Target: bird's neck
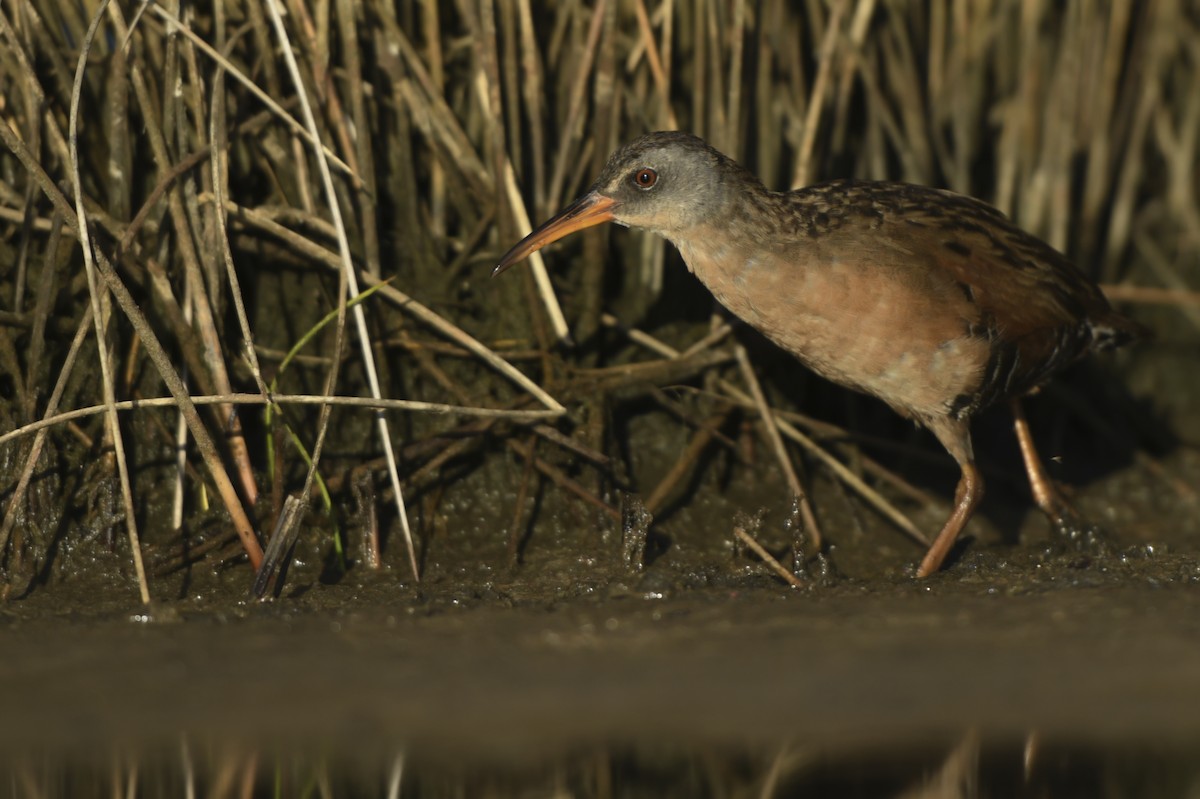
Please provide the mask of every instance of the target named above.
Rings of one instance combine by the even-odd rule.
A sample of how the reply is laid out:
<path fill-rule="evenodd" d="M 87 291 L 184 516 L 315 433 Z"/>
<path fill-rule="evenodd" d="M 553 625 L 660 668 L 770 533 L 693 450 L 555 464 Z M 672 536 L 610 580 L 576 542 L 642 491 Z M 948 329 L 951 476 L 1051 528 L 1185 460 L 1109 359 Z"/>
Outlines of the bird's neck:
<path fill-rule="evenodd" d="M 666 237 L 676 246 L 689 269 L 713 294 L 718 301 L 736 315 L 748 321 L 752 320 L 750 289 L 757 281 L 755 273 L 769 255 L 767 241 L 756 228 L 738 224 L 733 215 L 722 215 L 695 226 L 679 235 Z"/>
<path fill-rule="evenodd" d="M 728 279 L 745 268 L 747 260 L 762 252 L 772 238 L 778 234 L 779 195 L 768 190 L 748 173 L 735 185 L 724 185 L 722 193 L 709 199 L 713 211 L 702 220 L 684 228 L 664 231 L 663 235 L 677 247 L 690 271 L 708 285 Z"/>
<path fill-rule="evenodd" d="M 831 317 L 830 302 L 837 304 L 848 289 L 844 274 L 822 267 L 822 260 L 810 256 L 806 233 L 815 222 L 812 211 L 790 194 L 770 192 L 759 185 L 756 190 L 743 192 L 718 215 L 672 239 L 691 271 L 729 311 L 803 359 L 809 342 L 798 336 L 780 340 L 772 314 L 782 314 L 814 320 L 813 325 L 820 330 Z"/>

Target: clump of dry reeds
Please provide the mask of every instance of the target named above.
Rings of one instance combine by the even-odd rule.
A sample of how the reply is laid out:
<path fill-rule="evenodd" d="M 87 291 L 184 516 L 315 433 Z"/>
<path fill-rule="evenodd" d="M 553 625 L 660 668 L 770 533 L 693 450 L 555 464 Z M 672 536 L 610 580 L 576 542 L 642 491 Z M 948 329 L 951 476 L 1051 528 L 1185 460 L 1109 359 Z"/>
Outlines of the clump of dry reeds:
<path fill-rule="evenodd" d="M 417 569 L 403 496 L 438 485 L 446 465 L 488 453 L 496 437 L 523 467 L 513 514 L 511 556 L 534 480 L 548 480 L 618 520 L 620 509 L 565 464 L 584 463 L 610 485 L 624 479 L 599 406 L 646 395 L 695 427 L 691 456 L 720 439 L 722 421 L 746 406 L 845 479 L 904 530 L 917 528 L 867 483 L 883 481 L 920 496 L 867 459 L 868 482 L 811 440 L 823 428 L 770 409 L 744 361 L 717 347 L 724 327 L 688 349 L 621 326 L 608 309 L 634 324 L 662 289 L 663 247 L 639 238 L 623 285 L 606 281 L 607 234 L 588 235 L 573 268 L 553 281 L 538 267 L 521 279 L 483 286 L 497 251 L 579 191 L 618 143 L 643 130 L 679 126 L 705 136 L 777 186 L 842 175 L 933 183 L 986 198 L 1109 282 L 1124 278 L 1131 257 L 1140 256 L 1154 289 L 1115 288 L 1114 296 L 1194 304 L 1199 258 L 1196 160 L 1200 130 L 1199 19 L 1183 0 L 1141 5 L 934 4 L 717 0 L 568 2 L 218 3 L 209 7 L 17 1 L 0 8 L 0 235 L 4 244 L 0 360 L 6 396 L 0 555 L 11 579 L 34 573 L 64 530 L 124 524 L 146 599 L 139 525 L 165 547 L 215 490 L 233 531 L 204 547 L 235 540 L 257 569 L 263 533 L 290 542 L 322 472 L 333 493 L 378 474 Z M 724 399 L 706 411 L 658 388 L 708 373 Z M 685 482 L 694 456 L 646 493 L 651 513 Z M 279 375 L 283 355 L 329 312 L 335 316 Z M 606 357 L 601 340 L 648 348 L 657 359 L 641 363 L 628 346 Z M 265 427 L 254 410 L 269 403 L 276 413 Z M 140 509 L 173 505 L 169 521 Z M 777 435 L 773 446 L 784 465 L 792 456 Z M 569 330 L 580 349 L 559 349 Z"/>

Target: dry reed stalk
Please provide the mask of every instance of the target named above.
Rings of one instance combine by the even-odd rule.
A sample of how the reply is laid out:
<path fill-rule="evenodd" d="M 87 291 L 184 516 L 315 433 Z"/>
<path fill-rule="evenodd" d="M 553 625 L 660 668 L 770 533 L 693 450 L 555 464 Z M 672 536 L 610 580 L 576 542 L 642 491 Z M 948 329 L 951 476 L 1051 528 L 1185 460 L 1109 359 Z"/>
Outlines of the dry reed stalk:
<path fill-rule="evenodd" d="M 1195 295 L 1177 269 L 1173 267 L 1168 256 L 1153 238 L 1144 231 L 1137 231 L 1134 235 L 1134 244 L 1145 263 L 1159 280 L 1167 284 L 1170 290 L 1185 296 Z M 1193 326 L 1200 331 L 1200 307 L 1190 304 L 1180 304 L 1180 310 Z"/>
<path fill-rule="evenodd" d="M 25 383 L 27 387 L 40 385 L 46 332 L 50 320 L 58 274 L 59 252 L 62 239 L 63 219 L 56 213 L 53 218 L 53 225 L 44 251 L 43 264 L 36 290 L 31 324 Z M 25 395 L 24 419 L 33 419 L 36 412 L 36 391 L 27 389 Z M 0 545 L 0 553 L 5 548 Z"/>
<path fill-rule="evenodd" d="M 330 395 L 276 393 L 266 396 L 261 394 L 234 393 L 221 395 L 190 395 L 191 405 L 204 406 L 226 403 L 241 405 L 298 405 L 328 407 L 353 407 L 368 410 L 390 410 L 448 415 L 457 415 L 497 420 L 503 419 L 518 422 L 540 421 L 557 417 L 557 412 L 550 410 L 497 409 L 413 400 Z M 53 414 L 0 435 L 0 445 L 23 438 L 70 421 L 106 413 L 109 405 L 93 405 Z M 115 401 L 111 407 L 118 411 L 129 411 L 173 407 L 178 403 L 174 396 Z"/>
<path fill-rule="evenodd" d="M 13 527 L 21 515 L 20 510 L 25 500 L 30 481 L 45 444 L 47 432 L 53 425 L 45 424 L 37 433 L 27 455 L 12 496 L 5 510 L 3 520 L 0 524 L 0 560 L 7 550 Z M 52 393 L 46 404 L 43 421 L 55 415 L 76 359 L 86 337 L 88 329 L 92 324 L 92 311 L 90 306 L 81 318 Z"/>
<path fill-rule="evenodd" d="M 586 39 L 569 92 L 569 104 L 567 113 L 561 129 L 562 134 L 556 148 L 556 156 L 547 192 L 547 204 L 551 209 L 562 205 L 565 194 L 568 167 L 581 162 L 578 151 L 580 139 L 582 139 L 583 107 L 590 70 L 598 49 L 609 0 L 599 0 L 593 9 Z"/>
<path fill-rule="evenodd" d="M 530 270 L 537 287 L 538 295 L 548 316 L 556 338 L 561 342 L 570 342 L 570 330 L 556 295 L 543 257 L 539 251 L 530 256 Z M 521 236 L 527 235 L 533 228 L 518 187 L 512 165 L 505 158 L 503 178 L 508 203 L 511 208 L 515 224 Z"/>
<path fill-rule="evenodd" d="M 821 460 L 839 480 L 852 489 L 865 501 L 912 539 L 921 544 L 928 546 L 930 542 L 915 524 L 881 495 L 869 486 L 824 448 L 820 446 L 811 438 L 789 423 L 773 414 L 776 426 L 783 435 L 800 445 L 803 449 Z M 721 387 L 724 392 L 740 404 L 749 408 L 758 408 L 754 400 L 731 385 L 722 382 Z"/>
<path fill-rule="evenodd" d="M 277 86 L 275 92 L 268 92 L 252 81 L 245 73 L 192 31 L 181 21 L 160 5 L 152 3 L 149 8 L 175 30 L 181 33 L 203 53 L 221 66 L 241 84 L 249 90 L 281 121 L 288 125 L 292 132 L 313 146 L 321 147 L 323 156 L 341 172 L 356 179 L 360 179 L 347 163 L 318 140 L 313 138 L 313 134 L 283 108 L 274 98 L 286 95 Z M 273 66 L 266 72 L 274 74 L 274 66 L 270 59 L 265 60 Z M 271 48 L 267 46 L 263 49 L 268 52 Z"/>
<path fill-rule="evenodd" d="M 678 123 L 671 103 L 670 88 L 670 79 L 660 55 L 644 0 L 635 0 L 635 9 L 641 41 L 659 98 L 658 128 L 676 130 Z M 639 53 L 636 47 L 631 53 L 631 57 Z M 627 67 L 628 71 L 634 66 L 631 62 Z M 671 3 L 666 4 L 669 8 Z"/>
<path fill-rule="evenodd" d="M 429 142 L 446 154 L 441 163 L 453 166 L 469 183 L 472 193 L 477 196 L 490 196 L 494 189 L 491 179 L 467 133 L 462 126 L 462 121 L 442 96 L 416 50 L 400 27 L 386 25 L 388 19 L 384 17 L 385 27 L 389 40 L 399 51 L 404 65 L 411 74 L 411 79 L 401 81 L 396 87 L 412 113 L 412 122 L 425 132 Z"/>
<path fill-rule="evenodd" d="M 226 106 L 224 101 L 225 69 L 218 64 L 212 80 L 212 100 L 209 116 L 210 124 L 209 133 L 213 195 L 215 199 L 212 210 L 214 225 L 213 235 L 219 248 L 229 288 L 229 293 L 235 312 L 242 340 L 242 354 L 260 391 L 265 397 L 267 389 L 257 357 L 249 317 L 228 234 L 228 224 L 225 199 L 228 193 L 228 131 L 226 125 Z"/>
<path fill-rule="evenodd" d="M 520 52 L 523 79 L 521 83 L 526 117 L 526 126 L 531 168 L 528 173 L 527 184 L 532 193 L 535 216 L 543 218 L 552 211 L 547 205 L 545 167 L 546 160 L 544 95 L 545 91 L 544 74 L 537 44 L 530 0 L 517 0 L 519 23 L 519 42 L 512 40 L 512 48 Z M 514 145 L 519 140 L 514 138 Z"/>
<path fill-rule="evenodd" d="M 729 62 L 728 95 L 724 139 L 731 152 L 741 155 L 740 138 L 741 131 L 743 78 L 744 40 L 746 36 L 746 20 L 747 12 L 745 0 L 733 0 L 732 23 L 726 31 L 726 41 L 730 44 Z"/>
<path fill-rule="evenodd" d="M 615 89 L 617 81 L 618 61 L 616 48 L 617 30 L 617 2 L 605 2 L 593 12 L 602 19 L 601 32 L 592 81 L 591 112 L 597 123 L 591 126 L 591 136 L 586 138 L 592 150 L 574 166 L 576 180 L 590 181 L 602 171 L 609 155 L 618 145 L 619 129 L 617 123 L 618 98 Z M 599 328 L 604 299 L 605 265 L 610 229 L 608 225 L 584 232 L 581 263 L 578 268 L 577 311 L 574 328 L 580 341 L 591 342 Z M 584 362 L 591 362 L 592 356 L 586 350 L 583 354 Z M 576 195 L 581 189 L 570 192 Z"/>
<path fill-rule="evenodd" d="M 645 394 L 669 368 L 572 372 L 578 365 L 609 366 L 604 333 L 581 354 L 555 350 L 540 311 L 530 319 L 534 342 L 502 353 L 465 333 L 458 314 L 497 317 L 476 289 L 512 224 L 543 218 L 594 175 L 612 147 L 647 127 L 674 127 L 676 115 L 775 184 L 795 175 L 903 178 L 978 193 L 1115 283 L 1114 299 L 1195 308 L 1195 242 L 1182 234 L 1200 225 L 1194 175 L 1200 136 L 1200 81 L 1190 63 L 1197 37 L 1186 4 L 1176 0 L 1141 5 L 903 4 L 721 0 L 545 5 L 539 0 L 403 4 L 289 1 L 289 20 L 300 65 L 293 73 L 315 101 L 311 123 L 301 124 L 264 4 L 246 6 L 241 29 L 225 8 L 143 6 L 127 27 L 113 5 L 104 23 L 119 43 L 93 45 L 106 70 L 88 69 L 82 100 L 106 111 L 79 150 L 104 155 L 81 164 L 85 218 L 118 243 L 107 274 L 142 303 L 164 350 L 177 352 L 198 394 L 231 397 L 209 375 L 245 361 L 255 385 L 265 394 L 251 323 L 263 306 L 247 279 L 245 249 L 319 275 L 322 286 L 346 278 L 341 238 L 350 239 L 363 284 L 397 273 L 375 325 L 410 316 L 448 339 L 445 355 L 476 359 L 543 404 L 545 418 L 582 408 L 589 423 L 606 418 L 594 405 Z M 69 236 L 78 228 L 76 211 L 58 189 L 70 159 L 62 125 L 88 16 L 69 3 L 23 3 L 0 9 L 0 73 L 13 89 L 0 112 L 0 132 L 23 183 L 0 184 L 0 222 L 19 253 L 5 293 L 15 298 L 0 373 L 10 374 L 23 420 L 32 419 L 49 388 L 45 366 L 57 362 L 83 308 L 60 317 L 64 297 L 80 302 L 83 282 L 58 281 L 43 244 L 59 218 Z M 583 264 L 559 284 L 570 313 L 550 313 L 560 335 L 570 327 L 585 337 L 617 298 L 601 269 L 608 251 L 604 233 L 585 238 Z M 627 252 L 641 251 L 619 289 L 635 303 L 626 318 L 663 303 L 663 246 L 647 238 L 621 241 Z M 419 368 L 378 372 L 380 386 L 426 382 L 462 401 L 460 375 L 439 365 L 433 353 L 389 331 Z M 538 436 L 578 458 L 599 454 L 604 425 L 588 424 L 569 438 L 547 426 Z M 304 152 L 322 138 L 343 179 L 324 191 Z M 727 326 L 691 348 L 682 375 L 723 362 L 705 355 Z M 115 374 L 139 375 L 137 349 L 116 338 Z M 1163 289 L 1128 285 L 1121 271 L 1131 254 Z M 213 338 L 228 301 L 237 315 L 241 343 Z M 424 431 L 403 448 L 427 464 L 440 434 Z M 212 324 L 192 325 L 184 297 L 207 297 Z M 316 214 L 334 202 L 347 210 L 343 232 Z M 486 419 L 472 427 L 511 436 L 528 418 L 509 425 Z M 343 358 L 298 360 L 328 376 Z M 154 155 L 154 169 L 137 174 L 132 151 Z M 543 265 L 538 279 L 548 308 L 557 303 Z M 342 425 L 326 416 L 319 429 L 340 441 Z M 860 468 L 888 481 L 894 478 L 867 459 Z M 524 399 L 486 403 L 528 412 Z M 133 172 L 122 185 L 105 187 L 113 172 Z M 419 483 L 424 491 L 438 476 L 421 466 Z M 218 65 L 207 83 L 199 65 Z M 128 124 L 135 108 L 146 125 Z"/>
<path fill-rule="evenodd" d="M 572 380 L 562 387 L 563 397 L 586 402 L 602 396 L 620 397 L 625 396 L 637 396 L 650 391 L 655 387 L 674 384 L 704 375 L 714 367 L 732 360 L 731 353 L 720 351 L 710 351 L 697 354 L 687 359 L 679 357 L 600 368 L 575 370 Z"/>
<path fill-rule="evenodd" d="M 772 413 L 776 425 L 781 433 L 821 460 L 841 480 L 907 535 L 919 543 L 929 546 L 928 540 L 916 525 L 906 516 L 809 437 L 776 414 Z M 680 352 L 643 332 L 629 331 L 631 339 L 669 358 L 679 356 Z M 719 380 L 717 384 L 721 392 L 743 406 L 753 409 L 760 407 L 752 398 L 727 381 Z M 605 321 L 614 326 L 618 324 L 614 317 L 606 317 Z"/>
<path fill-rule="evenodd" d="M 151 602 L 142 555 L 123 436 L 115 407 L 115 391 L 111 370 L 109 342 L 107 331 L 107 297 L 101 295 L 96 263 L 83 198 L 82 180 L 78 152 L 78 119 L 84 72 L 92 43 L 101 23 L 108 0 L 102 0 L 83 40 L 72 90 L 68 137 L 72 168 L 71 176 L 78 222 L 79 241 L 83 252 L 91 303 L 92 317 L 98 350 L 102 388 L 108 420 L 107 432 L 113 447 L 113 455 L 118 471 L 127 533 L 138 581 L 139 590 L 143 604 Z"/>
<path fill-rule="evenodd" d="M 672 466 L 648 495 L 644 504 L 646 510 L 653 515 L 660 513 L 671 494 L 695 469 L 698 464 L 700 456 L 710 443 L 718 437 L 718 431 L 729 420 L 731 408 L 725 410 L 711 416 L 699 424 L 688 445 L 679 456 Z"/>
<path fill-rule="evenodd" d="M 748 387 L 756 408 L 763 423 L 763 429 L 768 441 L 783 472 L 790 491 L 795 501 L 799 503 L 806 534 L 810 537 L 814 549 L 819 552 L 822 547 L 822 536 L 806 491 L 799 479 L 774 421 L 774 415 L 766 400 L 744 348 L 739 345 L 734 348 L 743 379 Z"/>
<path fill-rule="evenodd" d="M 820 117 L 826 101 L 825 96 L 830 80 L 840 31 L 841 19 L 845 12 L 847 0 L 834 0 L 829 20 L 826 22 L 819 55 L 819 62 L 817 74 L 809 99 L 802 130 L 802 139 L 798 149 L 795 168 L 791 184 L 793 188 L 811 184 L 813 175 L 812 162 Z"/>
<path fill-rule="evenodd" d="M 600 469 L 606 471 L 611 471 L 612 465 L 612 459 L 603 453 L 589 447 L 580 442 L 565 435 L 556 429 L 544 423 L 533 425 L 531 429 L 534 434 L 589 462 Z"/>
<path fill-rule="evenodd" d="M 808 417 L 800 413 L 776 409 L 776 415 L 783 420 L 797 425 L 817 440 L 827 444 L 853 443 L 853 447 L 843 446 L 839 449 L 845 453 L 845 459 L 854 463 L 856 467 L 854 471 L 868 472 L 898 489 L 924 507 L 937 506 L 941 501 L 928 492 L 919 488 L 864 454 L 858 444 L 868 444 L 904 454 L 933 465 L 942 464 L 952 469 L 953 464 L 947 464 L 941 456 L 928 450 L 890 440 L 858 434 L 833 424 Z"/>
<path fill-rule="evenodd" d="M 803 585 L 798 578 L 780 564 L 753 536 L 740 526 L 735 526 L 733 530 L 734 535 L 748 547 L 777 575 L 793 588 L 799 588 Z"/>
<path fill-rule="evenodd" d="M 536 469 L 560 488 L 598 509 L 616 521 L 621 519 L 621 510 L 610 505 L 600 497 L 585 488 L 558 468 L 534 455 L 531 447 L 512 438 L 507 438 L 504 443 L 518 455 L 523 458 L 531 458 Z"/>
<path fill-rule="evenodd" d="M 359 275 L 368 287 L 378 286 L 378 296 L 389 300 L 400 309 L 410 314 L 448 339 L 467 349 L 496 371 L 507 377 L 518 386 L 529 393 L 550 410 L 560 414 L 567 412 L 564 407 L 539 386 L 505 360 L 461 329 L 403 292 L 368 275 Z M 227 206 L 236 217 L 280 238 L 329 269 L 337 271 L 340 267 L 337 255 L 277 224 L 264 215 L 228 202 Z"/>
<path fill-rule="evenodd" d="M 1192 290 L 1181 286 L 1176 288 L 1160 288 L 1147 286 L 1103 284 L 1101 288 L 1110 302 L 1126 302 L 1140 304 L 1154 304 L 1200 308 L 1200 290 Z M 1143 249 L 1143 254 L 1148 254 L 1152 262 L 1157 252 L 1146 248 L 1146 239 L 1138 243 Z M 1164 274 L 1171 275 L 1171 280 L 1176 278 L 1176 272 L 1164 270 Z"/>
<path fill-rule="evenodd" d="M 261 551 L 255 531 L 221 462 L 214 442 L 190 399 L 187 388 L 179 377 L 149 324 L 110 263 L 97 251 L 95 258 L 101 276 L 126 317 L 141 337 L 147 354 L 184 415 L 199 451 L 219 492 L 253 567 L 257 569 L 261 559 Z"/>
<path fill-rule="evenodd" d="M 314 115 L 277 2 L 272 0 L 267 5 L 271 23 L 279 42 L 300 103 L 305 125 L 314 143 L 314 153 L 332 222 L 337 234 L 339 268 L 338 314 L 334 352 L 340 353 L 344 335 L 346 308 L 348 301 L 360 293 L 337 194 L 334 188 L 328 161 L 324 157 Z M 419 576 L 414 543 L 403 498 L 387 420 L 382 412 L 377 412 L 376 421 L 388 468 L 413 578 L 419 581 Z M 382 397 L 364 311 L 361 303 L 354 305 L 353 312 L 370 390 L 375 400 Z M 323 407 L 304 489 L 300 496 L 307 498 L 316 473 L 328 428 L 329 408 Z M 330 394 L 336 384 L 338 362 L 335 357 L 326 382 L 326 394 Z M 296 524 L 303 517 L 303 513 L 291 515 Z"/>
<path fill-rule="evenodd" d="M 519 561 L 522 524 L 525 512 L 535 460 L 536 450 L 536 438 L 530 435 L 525 442 L 527 454 L 523 459 L 524 463 L 516 497 L 513 503 L 513 514 L 506 539 L 506 556 L 509 568 L 517 567 Z"/>
<path fill-rule="evenodd" d="M 334 340 L 334 353 L 340 353 L 346 332 L 347 305 L 361 293 L 350 250 L 348 231 L 342 217 L 341 203 L 322 146 L 314 144 L 313 155 L 316 159 L 325 205 L 336 233 L 338 258 L 337 321 Z M 406 506 L 388 420 L 383 411 L 376 411 L 376 423 L 400 524 L 414 581 L 420 581 L 420 571 L 416 561 L 416 548 Z M 299 508 L 289 503 L 284 506 L 284 512 L 291 508 L 284 527 L 276 529 L 276 535 L 290 539 L 296 534 L 315 481 L 329 427 L 330 408 L 323 404 L 303 486 L 296 498 L 305 505 Z M 277 2 L 271 1 L 268 6 L 271 25 L 281 45 L 284 58 L 298 97 L 305 124 L 314 142 L 321 142 L 316 119 Z M 359 301 L 350 310 L 353 314 L 368 385 L 374 400 L 384 396 L 367 326 L 366 312 Z M 259 573 L 253 588 L 260 597 L 277 565 L 268 564 Z M 333 394 L 341 361 L 334 359 L 325 382 L 325 395 Z M 327 107 L 341 120 L 340 104 L 332 101 Z M 315 84 L 319 86 L 323 83 L 317 73 Z M 313 64 L 323 64 L 324 60 L 317 58 Z M 336 124 L 336 130 L 344 131 L 344 126 Z M 348 149 L 343 139 L 343 150 Z"/>
<path fill-rule="evenodd" d="M 1081 202 L 1079 223 L 1082 229 L 1082 241 L 1095 241 L 1111 188 L 1112 160 L 1114 144 L 1113 115 L 1120 97 L 1120 81 L 1133 4 L 1116 3 L 1112 5 L 1105 26 L 1106 30 L 1093 40 L 1103 43 L 1089 69 L 1085 69 L 1085 74 L 1092 77 L 1092 83 L 1085 95 L 1085 108 L 1091 129 L 1087 145 L 1087 167 Z"/>
<path fill-rule="evenodd" d="M 381 247 L 379 239 L 376 200 L 378 193 L 373 139 L 371 135 L 372 123 L 368 116 L 365 98 L 366 90 L 363 79 L 363 66 L 360 60 L 360 46 L 357 31 L 358 4 L 348 0 L 337 0 L 337 12 L 341 51 L 346 60 L 345 73 L 349 82 L 348 92 L 354 134 L 349 133 L 351 125 L 344 121 L 339 126 L 346 137 L 352 139 L 355 171 L 359 179 L 354 193 L 363 245 L 363 259 L 370 274 L 381 276 Z M 338 93 L 331 88 L 330 96 L 337 99 Z"/>
<path fill-rule="evenodd" d="M 689 407 L 668 395 L 665 389 L 655 388 L 650 391 L 650 395 L 658 405 L 692 429 L 697 429 L 704 426 L 705 422 L 697 420 Z M 738 442 L 718 429 L 713 432 L 712 438 L 734 453 L 741 460 L 746 461 L 740 455 Z"/>
<path fill-rule="evenodd" d="M 174 228 L 177 250 L 183 262 L 189 301 L 186 305 L 194 319 L 188 320 L 195 325 L 203 344 L 203 359 L 212 383 L 212 393 L 227 394 L 233 391 L 224 359 L 222 343 L 214 316 L 212 300 L 202 269 L 199 252 L 204 246 L 197 247 L 193 239 L 184 204 L 183 193 L 178 182 L 171 181 L 166 191 L 169 213 Z M 156 114 L 144 71 L 135 59 L 130 69 L 131 80 L 141 113 L 150 148 L 163 183 L 171 173 L 171 156 L 161 120 Z M 242 489 L 249 505 L 254 505 L 258 492 L 249 455 L 239 422 L 231 406 L 218 406 L 219 424 L 232 433 L 226 441 L 241 479 Z M 125 32 L 119 24 L 118 29 L 124 39 Z M 170 116 L 164 108 L 164 117 Z"/>

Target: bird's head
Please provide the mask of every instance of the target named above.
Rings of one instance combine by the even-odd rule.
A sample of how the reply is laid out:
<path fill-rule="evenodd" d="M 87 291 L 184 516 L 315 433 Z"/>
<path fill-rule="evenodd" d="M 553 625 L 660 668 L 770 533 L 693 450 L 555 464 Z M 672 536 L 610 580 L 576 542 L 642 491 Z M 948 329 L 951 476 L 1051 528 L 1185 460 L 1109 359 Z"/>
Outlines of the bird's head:
<path fill-rule="evenodd" d="M 674 240 L 722 212 L 731 180 L 753 180 L 741 167 L 699 138 L 689 134 L 671 131 L 647 134 L 614 152 L 597 180 L 583 196 L 537 228 L 511 249 L 493 270 L 495 276 L 539 249 L 573 232 L 608 221 L 649 230 Z"/>

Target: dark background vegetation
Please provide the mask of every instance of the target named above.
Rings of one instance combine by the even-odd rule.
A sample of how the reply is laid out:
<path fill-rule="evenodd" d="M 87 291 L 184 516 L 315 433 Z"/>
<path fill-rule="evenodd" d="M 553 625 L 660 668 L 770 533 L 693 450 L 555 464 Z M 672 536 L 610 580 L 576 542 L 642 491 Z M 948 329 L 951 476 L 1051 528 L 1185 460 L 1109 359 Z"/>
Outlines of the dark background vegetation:
<path fill-rule="evenodd" d="M 1093 507 L 1108 507 L 1132 544 L 1168 536 L 1140 508 L 1192 508 L 1200 418 L 1195 371 L 1200 322 L 1200 11 L 1188 0 L 1099 3 L 657 0 L 286 2 L 279 30 L 265 3 L 148 4 L 18 0 L 0 7 L 0 425 L 0 584 L 9 600 L 57 594 L 60 608 L 105 601 L 196 596 L 219 604 L 242 599 L 255 577 L 245 558 L 277 528 L 298 539 L 293 581 L 301 587 L 382 566 L 415 591 L 394 485 L 402 486 L 413 542 L 411 559 L 429 585 L 471 584 L 498 569 L 549 595 L 594 578 L 593 562 L 570 559 L 581 543 L 619 569 L 622 512 L 636 493 L 655 517 L 645 556 L 711 564 L 737 512 L 771 505 L 777 529 L 787 492 L 730 344 L 747 346 L 770 404 L 879 493 L 915 529 L 930 528 L 944 511 L 955 472 L 936 446 L 879 406 L 814 379 L 745 329 L 724 337 L 720 311 L 660 240 L 604 226 L 547 251 L 553 293 L 540 292 L 527 264 L 492 282 L 489 270 L 507 247 L 586 188 L 615 147 L 648 129 L 681 128 L 703 136 L 779 189 L 839 177 L 903 180 L 949 188 L 987 200 L 1068 255 L 1125 311 L 1154 328 L 1157 341 L 1092 368 L 1043 400 L 1034 425 L 1068 461 L 1055 473 L 1073 482 L 1111 481 Z M 829 539 L 844 551 L 851 571 L 874 561 L 896 572 L 920 553 L 864 502 L 793 436 L 788 452 L 805 470 Z M 303 404 L 303 397 L 371 395 L 364 350 L 371 352 L 383 397 L 479 409 L 449 414 L 411 407 L 386 411 L 390 457 L 371 408 Z M 1003 424 L 984 420 L 981 450 L 992 475 L 1020 468 Z M 1004 502 L 1027 503 L 1018 472 L 985 511 L 1011 545 L 1022 526 Z M 170 396 L 169 375 L 199 403 L 180 421 L 184 398 L 122 410 L 116 439 L 104 403 Z M 366 342 L 346 306 L 348 265 L 361 289 L 384 284 L 363 303 Z M 290 526 L 276 527 L 291 495 L 312 503 Z M 331 166 L 327 185 L 309 137 L 305 107 Z M 291 358 L 286 355 L 329 313 L 337 315 Z M 108 370 L 102 370 L 92 314 L 99 314 Z M 289 397 L 264 415 L 264 387 Z M 554 327 L 552 305 L 561 304 L 571 341 Z M 766 536 L 778 556 L 791 545 L 778 530 Z M 1194 508 L 1170 535 L 1194 533 Z M 866 529 L 860 561 L 849 528 Z M 237 405 L 199 401 L 240 392 Z M 91 412 L 38 424 L 72 408 Z M 1124 512 L 1121 494 L 1143 498 Z"/>

